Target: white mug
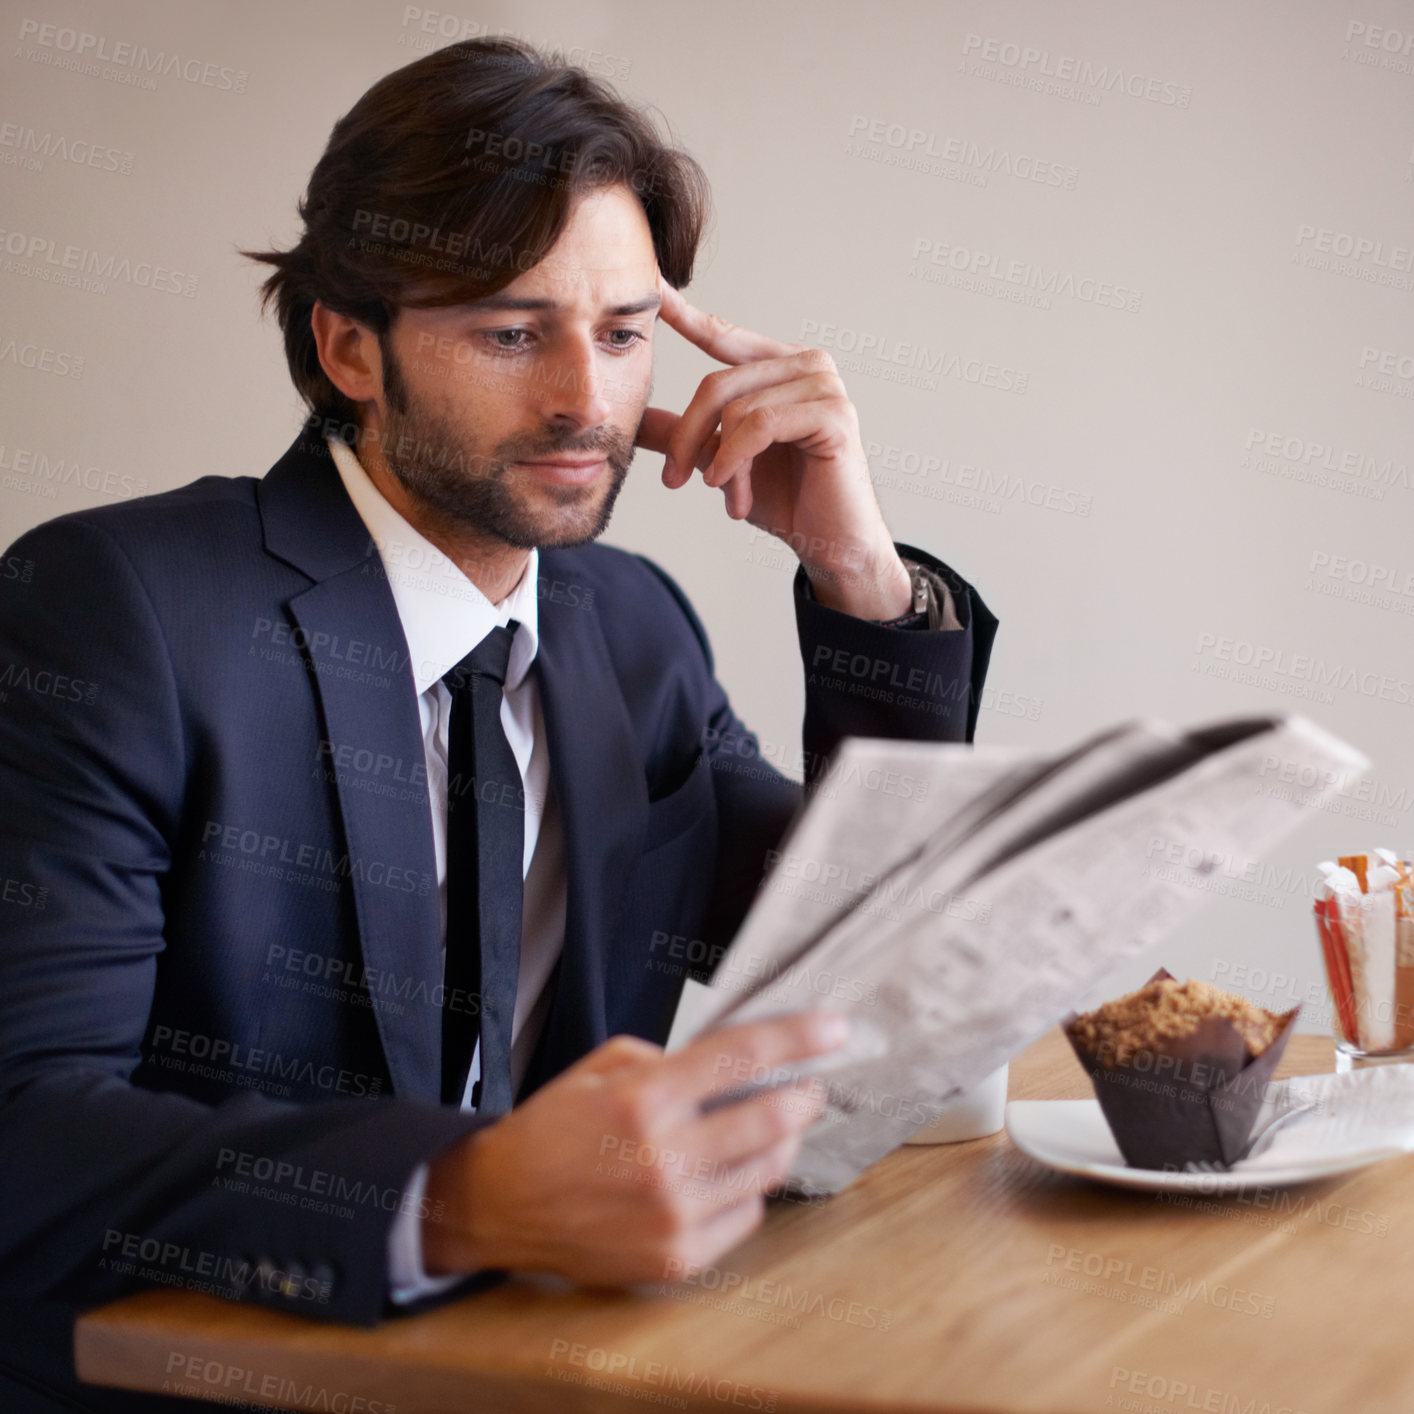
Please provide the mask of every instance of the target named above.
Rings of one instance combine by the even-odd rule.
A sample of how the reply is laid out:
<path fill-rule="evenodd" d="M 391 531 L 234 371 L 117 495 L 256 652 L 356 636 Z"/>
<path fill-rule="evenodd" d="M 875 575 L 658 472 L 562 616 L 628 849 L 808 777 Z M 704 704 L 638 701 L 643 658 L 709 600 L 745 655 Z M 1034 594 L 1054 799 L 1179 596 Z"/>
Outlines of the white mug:
<path fill-rule="evenodd" d="M 1003 1127 L 1008 1085 L 1008 1066 L 1005 1064 L 972 1087 L 956 1096 L 943 1107 L 935 1120 L 917 1131 L 905 1143 L 915 1145 L 945 1144 L 980 1138 L 999 1132 Z"/>

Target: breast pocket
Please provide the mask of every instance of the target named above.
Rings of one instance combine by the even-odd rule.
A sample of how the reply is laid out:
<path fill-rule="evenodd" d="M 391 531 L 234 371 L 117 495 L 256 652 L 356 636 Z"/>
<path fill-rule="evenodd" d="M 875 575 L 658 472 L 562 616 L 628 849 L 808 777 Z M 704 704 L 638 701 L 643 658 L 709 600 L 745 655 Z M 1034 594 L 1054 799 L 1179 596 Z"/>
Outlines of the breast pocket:
<path fill-rule="evenodd" d="M 715 807 L 710 762 L 705 753 L 700 753 L 682 784 L 668 794 L 650 802 L 648 808 L 648 819 L 643 842 L 643 853 L 648 854 L 676 840 L 698 823 L 707 822 L 715 823 Z"/>
<path fill-rule="evenodd" d="M 661 1043 L 666 1037 L 683 979 L 704 954 L 704 924 L 715 883 L 718 821 L 714 782 L 709 758 L 699 755 L 685 778 L 672 791 L 650 802 L 639 858 L 627 885 L 627 900 L 622 922 L 609 945 L 604 974 L 612 980 L 605 993 L 606 1021 L 610 1034 L 620 1030 Z"/>

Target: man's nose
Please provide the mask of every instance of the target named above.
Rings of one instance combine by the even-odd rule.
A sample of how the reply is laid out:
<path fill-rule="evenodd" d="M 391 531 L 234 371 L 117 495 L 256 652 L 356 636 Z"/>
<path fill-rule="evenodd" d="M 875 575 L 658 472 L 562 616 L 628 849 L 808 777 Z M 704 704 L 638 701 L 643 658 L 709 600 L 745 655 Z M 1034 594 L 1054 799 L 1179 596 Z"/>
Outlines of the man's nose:
<path fill-rule="evenodd" d="M 602 425 L 610 419 L 613 405 L 609 381 L 599 363 L 599 355 L 590 338 L 571 340 L 552 370 L 551 386 L 547 389 L 545 410 L 549 419 L 561 426 L 570 426 L 577 430 L 584 430 Z"/>

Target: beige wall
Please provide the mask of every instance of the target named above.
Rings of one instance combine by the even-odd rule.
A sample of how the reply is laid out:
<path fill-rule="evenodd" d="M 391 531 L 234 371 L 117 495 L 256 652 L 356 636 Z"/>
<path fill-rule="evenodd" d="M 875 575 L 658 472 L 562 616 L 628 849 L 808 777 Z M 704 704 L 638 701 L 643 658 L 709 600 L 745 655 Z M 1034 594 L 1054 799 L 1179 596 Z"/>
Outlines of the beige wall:
<path fill-rule="evenodd" d="M 979 740 L 1057 746 L 1119 717 L 1304 711 L 1361 746 L 1377 762 L 1371 779 L 1282 850 L 1253 898 L 1223 897 L 1157 954 L 1173 970 L 1231 982 L 1238 966 L 1265 970 L 1247 990 L 1275 1005 L 1272 972 L 1320 984 L 1303 875 L 1319 857 L 1376 843 L 1414 845 L 1414 219 L 1414 12 L 1406 0 L 1032 0 L 855 5 L 809 0 L 464 3 L 416 9 L 380 0 L 17 4 L 6 6 L 0 145 L 4 219 L 0 510 L 4 540 L 59 512 L 212 474 L 261 474 L 292 438 L 299 416 L 273 324 L 256 319 L 257 272 L 234 252 L 292 236 L 295 202 L 333 122 L 372 80 L 446 38 L 506 28 L 615 74 L 626 95 L 657 106 L 714 179 L 718 218 L 691 297 L 737 322 L 835 348 L 859 411 L 894 532 L 939 553 L 974 581 L 1003 620 Z M 646 455 L 631 479 L 609 538 L 661 558 L 688 587 L 715 639 L 722 678 L 771 751 L 793 749 L 802 700 L 783 555 L 721 514 L 717 492 L 664 492 Z M 176 270 L 190 297 L 111 279 L 105 293 L 62 287 L 15 268 L 31 238 Z M 180 56 L 184 70 L 138 87 L 131 67 L 82 57 L 100 73 L 70 69 L 78 32 Z M 710 362 L 665 334 L 655 401 L 681 407 Z M 24 151 L 30 143 L 98 145 L 97 166 Z M 1217 676 L 1260 654 L 1270 666 L 1258 683 Z M 39 457 L 81 467 L 82 483 L 34 470 Z M 1341 670 L 1328 690 L 1311 683 L 1309 660 Z M 67 374 L 15 363 L 30 348 Z M 1393 580 L 1368 596 L 1371 564 Z"/>

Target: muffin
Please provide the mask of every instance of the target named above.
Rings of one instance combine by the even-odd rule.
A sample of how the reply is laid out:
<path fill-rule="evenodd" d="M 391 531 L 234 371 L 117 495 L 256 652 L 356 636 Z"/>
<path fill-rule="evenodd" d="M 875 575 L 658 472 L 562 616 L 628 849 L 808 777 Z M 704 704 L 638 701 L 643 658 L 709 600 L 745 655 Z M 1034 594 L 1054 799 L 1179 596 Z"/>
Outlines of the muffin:
<path fill-rule="evenodd" d="M 1192 1162 L 1226 1168 L 1244 1157 L 1251 1147 L 1253 1124 L 1267 1086 L 1284 1050 L 1299 1008 L 1283 1014 L 1270 1012 L 1241 997 L 1193 979 L 1180 983 L 1162 968 L 1143 987 L 1087 1013 L 1071 1015 L 1061 1024 L 1094 1086 L 1102 1110 L 1126 1162 L 1135 1167 L 1182 1170 Z"/>

